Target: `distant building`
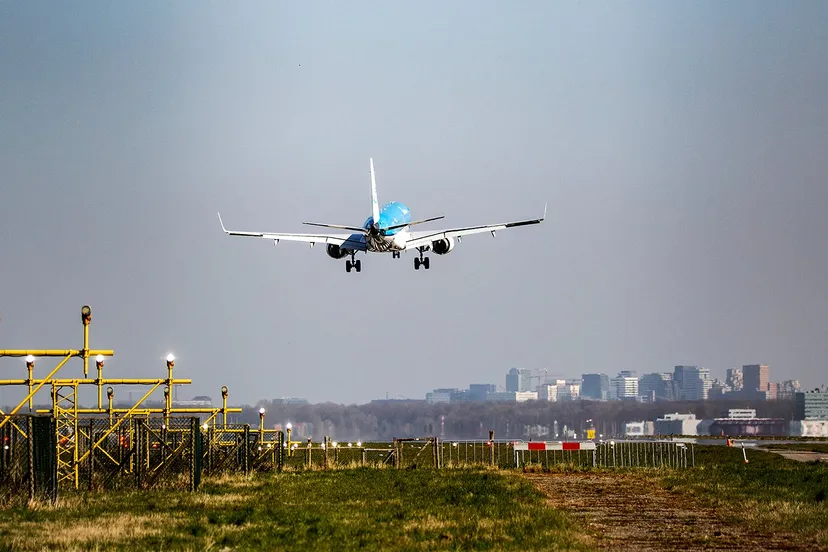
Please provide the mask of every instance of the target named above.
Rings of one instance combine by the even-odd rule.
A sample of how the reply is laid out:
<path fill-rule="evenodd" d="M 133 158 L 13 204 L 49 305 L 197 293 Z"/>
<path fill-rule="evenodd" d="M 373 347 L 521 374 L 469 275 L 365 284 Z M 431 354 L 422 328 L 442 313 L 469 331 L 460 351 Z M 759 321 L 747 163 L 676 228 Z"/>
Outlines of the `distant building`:
<path fill-rule="evenodd" d="M 497 392 L 496 385 L 487 383 L 485 384 L 471 384 L 469 387 L 469 401 L 485 401 L 489 393 L 493 393 Z"/>
<path fill-rule="evenodd" d="M 539 400 L 553 401 L 553 402 L 558 400 L 558 389 L 559 387 L 557 383 L 545 383 L 540 386 L 538 393 Z"/>
<path fill-rule="evenodd" d="M 789 425 L 789 436 L 806 437 L 828 437 L 828 420 L 801 420 L 797 421 L 791 421 Z"/>
<path fill-rule="evenodd" d="M 655 434 L 655 429 L 654 422 L 650 421 L 638 421 L 634 422 L 629 422 L 625 424 L 625 436 L 649 436 Z"/>
<path fill-rule="evenodd" d="M 531 370 L 527 369 L 511 368 L 506 376 L 506 392 L 521 392 L 530 391 L 532 388 L 532 374 Z"/>
<path fill-rule="evenodd" d="M 207 396 L 197 396 L 190 400 L 174 400 L 171 405 L 175 408 L 210 408 L 213 406 L 211 397 Z"/>
<path fill-rule="evenodd" d="M 738 393 L 742 391 L 744 386 L 743 381 L 743 372 L 741 368 L 729 368 L 726 372 L 725 384 L 730 388 L 730 393 Z"/>
<path fill-rule="evenodd" d="M 795 393 L 795 420 L 828 420 L 828 391 L 817 389 L 812 391 L 800 392 Z"/>
<path fill-rule="evenodd" d="M 746 365 L 742 366 L 743 374 L 744 393 L 748 398 L 761 398 L 766 399 L 767 395 L 769 380 L 769 366 L 757 364 L 755 365 Z"/>
<path fill-rule="evenodd" d="M 563 385 L 557 385 L 557 400 L 560 401 L 575 400 L 579 398 L 581 389 L 581 384 L 580 380 L 570 380 L 568 381 L 564 381 Z"/>
<path fill-rule="evenodd" d="M 538 392 L 512 392 L 509 391 L 505 392 L 498 392 L 487 394 L 487 401 L 500 402 L 524 402 L 530 400 L 538 400 Z"/>
<path fill-rule="evenodd" d="M 610 384 L 608 375 L 603 373 L 595 373 L 591 374 L 582 374 L 581 398 L 600 400 L 608 400 L 609 396 L 609 390 Z"/>
<path fill-rule="evenodd" d="M 752 419 L 756 418 L 756 409 L 729 409 L 727 419 Z"/>
<path fill-rule="evenodd" d="M 634 372 L 628 371 L 621 371 L 616 378 L 613 378 L 610 382 L 610 394 L 613 399 L 622 400 L 636 400 L 638 397 L 638 386 L 639 382 L 638 377 L 634 375 Z"/>
<path fill-rule="evenodd" d="M 274 404 L 296 405 L 300 405 L 309 404 L 308 400 L 303 398 L 293 397 L 280 397 L 282 398 L 272 399 Z"/>
<path fill-rule="evenodd" d="M 653 402 L 661 400 L 673 400 L 672 373 L 651 373 L 642 375 L 639 379 L 639 385 L 638 394 L 644 400 L 648 402 Z"/>
<path fill-rule="evenodd" d="M 455 389 L 435 389 L 433 392 L 426 393 L 425 402 L 431 404 L 447 403 L 451 402 L 452 395 L 459 390 Z"/>
<path fill-rule="evenodd" d="M 695 414 L 690 413 L 686 414 L 675 413 L 671 414 L 667 414 L 662 418 L 656 420 L 654 424 L 655 435 L 698 435 L 698 425 L 700 421 L 696 418 Z"/>
<path fill-rule="evenodd" d="M 797 392 L 801 392 L 801 388 L 800 384 L 798 380 L 786 380 L 778 384 L 777 399 L 779 400 L 794 399 Z"/>

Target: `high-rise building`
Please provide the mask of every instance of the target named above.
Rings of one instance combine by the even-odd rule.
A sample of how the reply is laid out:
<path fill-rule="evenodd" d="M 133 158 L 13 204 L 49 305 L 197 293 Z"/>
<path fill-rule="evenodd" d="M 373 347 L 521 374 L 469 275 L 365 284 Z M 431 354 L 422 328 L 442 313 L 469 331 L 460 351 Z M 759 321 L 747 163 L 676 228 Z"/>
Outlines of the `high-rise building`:
<path fill-rule="evenodd" d="M 639 379 L 639 396 L 647 401 L 666 400 L 673 400 L 673 374 L 669 373 L 652 373 L 642 375 Z"/>
<path fill-rule="evenodd" d="M 632 371 L 621 371 L 616 378 L 613 378 L 610 383 L 612 398 L 623 400 L 638 399 L 638 385 L 639 381 Z"/>
<path fill-rule="evenodd" d="M 779 384 L 777 394 L 777 399 L 782 400 L 794 398 L 795 394 L 801 391 L 801 387 L 798 380 L 785 380 Z"/>
<path fill-rule="evenodd" d="M 795 393 L 795 420 L 828 420 L 828 393 L 826 390 L 814 389 L 813 391 L 799 392 Z"/>
<path fill-rule="evenodd" d="M 607 400 L 609 396 L 609 375 L 602 373 L 595 373 L 591 374 L 582 374 L 581 398 L 601 400 Z"/>
<path fill-rule="evenodd" d="M 729 386 L 730 392 L 734 393 L 738 393 L 742 391 L 744 386 L 743 383 L 743 373 L 741 368 L 729 368 L 726 372 L 725 384 Z"/>
<path fill-rule="evenodd" d="M 531 370 L 527 369 L 511 368 L 506 376 L 506 392 L 526 392 L 532 390 L 532 375 Z"/>
<path fill-rule="evenodd" d="M 745 396 L 752 397 L 766 398 L 768 389 L 769 379 L 769 365 L 743 365 L 743 383 Z"/>
<path fill-rule="evenodd" d="M 709 373 L 709 369 L 703 367 L 683 365 L 675 366 L 673 378 L 674 382 L 674 392 L 676 400 L 706 400 L 713 383 Z"/>

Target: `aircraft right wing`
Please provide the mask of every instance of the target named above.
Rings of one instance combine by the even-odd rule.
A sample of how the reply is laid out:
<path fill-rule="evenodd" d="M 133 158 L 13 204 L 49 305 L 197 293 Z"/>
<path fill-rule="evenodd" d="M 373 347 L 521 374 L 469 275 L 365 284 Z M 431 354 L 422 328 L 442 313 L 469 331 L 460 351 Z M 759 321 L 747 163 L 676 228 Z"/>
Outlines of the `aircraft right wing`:
<path fill-rule="evenodd" d="M 496 231 L 515 227 L 538 224 L 544 221 L 546 217 L 547 210 L 545 205 L 544 214 L 541 218 L 485 225 L 433 231 L 411 232 L 411 237 L 406 243 L 406 250 L 416 249 L 417 248 L 438 240 L 448 238 L 459 238 L 463 236 L 487 232 L 491 232 L 493 236 Z"/>
<path fill-rule="evenodd" d="M 344 249 L 352 249 L 358 251 L 367 251 L 367 246 L 363 234 L 330 234 L 326 233 L 310 234 L 282 233 L 252 232 L 227 230 L 223 224 L 220 214 L 217 214 L 223 231 L 227 234 L 233 236 L 253 237 L 273 240 L 277 244 L 280 240 L 302 242 L 313 244 L 317 243 L 334 244 Z"/>

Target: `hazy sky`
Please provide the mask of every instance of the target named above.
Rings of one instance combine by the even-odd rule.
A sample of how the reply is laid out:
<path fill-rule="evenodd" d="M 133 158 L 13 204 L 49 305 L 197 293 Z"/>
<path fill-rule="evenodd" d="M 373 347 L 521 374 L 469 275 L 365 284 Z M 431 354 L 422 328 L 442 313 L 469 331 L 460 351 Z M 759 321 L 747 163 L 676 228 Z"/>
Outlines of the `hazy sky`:
<path fill-rule="evenodd" d="M 175 352 L 177 376 L 194 378 L 180 396 L 213 395 L 226 383 L 235 403 L 290 396 L 350 403 L 388 396 L 419 398 L 435 387 L 464 387 L 476 381 L 502 384 L 509 367 L 542 368 L 572 378 L 584 372 L 669 371 L 677 364 L 701 364 L 721 378 L 726 368 L 768 362 L 773 381 L 796 377 L 809 387 L 828 382 L 828 247 L 828 2 L 581 2 L 243 3 L 165 2 L 0 2 L 0 348 L 81 347 L 80 305 L 93 305 L 92 346 L 116 350 L 105 371 L 111 377 L 164 377 L 164 355 Z M 403 200 L 416 218 L 447 215 L 429 228 L 495 222 L 539 215 L 548 199 L 548 220 L 544 225 L 470 237 L 446 257 L 432 256 L 431 271 L 413 271 L 412 256 L 363 255 L 363 271 L 349 274 L 320 247 L 229 237 L 221 233 L 215 211 L 234 229 L 301 232 L 303 219 L 360 225 L 370 213 L 369 155 L 375 160 L 380 201 Z M 22 359 L 1 359 L 0 377 L 26 377 Z M 60 372 L 69 378 L 81 374 L 79 360 Z M 55 362 L 41 360 L 35 373 L 43 375 Z M 0 403 L 11 401 L 10 390 L 0 390 Z"/>

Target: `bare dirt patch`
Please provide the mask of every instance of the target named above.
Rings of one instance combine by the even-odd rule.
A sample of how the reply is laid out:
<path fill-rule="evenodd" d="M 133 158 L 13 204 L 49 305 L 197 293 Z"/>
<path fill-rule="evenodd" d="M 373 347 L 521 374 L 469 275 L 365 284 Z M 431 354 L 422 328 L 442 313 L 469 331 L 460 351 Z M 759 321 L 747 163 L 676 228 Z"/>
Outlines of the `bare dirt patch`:
<path fill-rule="evenodd" d="M 801 537 L 758 531 L 736 521 L 731 514 L 705 506 L 694 498 L 665 490 L 654 480 L 638 474 L 620 473 L 563 473 L 559 474 L 525 474 L 547 496 L 552 506 L 570 512 L 586 524 L 587 531 L 595 537 L 594 546 L 599 549 L 642 551 L 679 550 L 683 551 L 720 550 L 744 551 L 815 550 L 814 543 L 803 542 Z"/>

